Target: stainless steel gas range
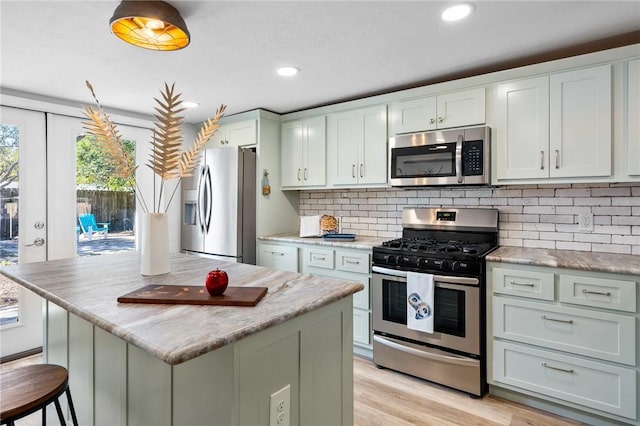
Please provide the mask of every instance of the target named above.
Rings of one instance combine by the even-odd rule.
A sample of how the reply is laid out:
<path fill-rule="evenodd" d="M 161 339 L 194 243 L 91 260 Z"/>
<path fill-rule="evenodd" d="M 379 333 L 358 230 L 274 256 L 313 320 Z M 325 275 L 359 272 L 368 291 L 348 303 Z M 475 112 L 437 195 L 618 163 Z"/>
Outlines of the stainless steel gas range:
<path fill-rule="evenodd" d="M 486 391 L 485 342 L 486 316 L 485 312 L 486 288 L 485 256 L 497 247 L 498 210 L 492 209 L 406 208 L 402 213 L 403 236 L 373 248 L 372 302 L 374 339 L 373 354 L 375 364 L 455 388 L 475 396 L 482 396 Z M 429 275 L 433 284 L 433 333 L 407 328 L 407 314 L 411 315 L 411 301 L 407 294 L 407 277 L 409 271 Z"/>

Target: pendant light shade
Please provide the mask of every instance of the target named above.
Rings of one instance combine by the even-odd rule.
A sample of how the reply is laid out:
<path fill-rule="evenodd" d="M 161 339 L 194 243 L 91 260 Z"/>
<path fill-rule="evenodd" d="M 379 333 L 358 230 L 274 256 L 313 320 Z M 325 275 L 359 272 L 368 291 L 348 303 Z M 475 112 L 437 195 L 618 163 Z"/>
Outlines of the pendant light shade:
<path fill-rule="evenodd" d="M 111 30 L 117 37 L 133 45 L 153 50 L 161 50 L 166 51 L 182 49 L 190 43 L 190 35 L 185 22 L 176 8 L 162 1 L 137 1 L 123 0 L 115 10 L 110 22 Z"/>

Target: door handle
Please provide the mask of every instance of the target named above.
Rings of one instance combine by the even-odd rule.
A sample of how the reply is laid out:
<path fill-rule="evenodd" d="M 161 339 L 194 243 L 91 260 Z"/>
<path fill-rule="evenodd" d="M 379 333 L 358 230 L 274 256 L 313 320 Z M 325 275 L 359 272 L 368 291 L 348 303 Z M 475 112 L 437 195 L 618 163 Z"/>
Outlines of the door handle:
<path fill-rule="evenodd" d="M 34 246 L 39 247 L 44 245 L 45 244 L 45 240 L 42 238 L 36 238 L 33 242 L 33 243 L 25 245 L 25 247 L 29 247 Z"/>
<path fill-rule="evenodd" d="M 555 150 L 555 168 L 558 169 L 560 168 L 559 159 L 559 150 Z"/>
<path fill-rule="evenodd" d="M 204 200 L 203 187 L 205 184 L 206 166 L 201 170 L 197 187 L 198 188 L 197 193 L 197 201 L 198 199 L 197 208 L 198 216 L 201 232 L 205 233 L 205 221 Z"/>
<path fill-rule="evenodd" d="M 540 153 L 540 169 L 543 170 L 544 170 L 544 151 L 541 150 Z"/>
<path fill-rule="evenodd" d="M 360 167 L 360 177 L 363 178 L 364 176 L 364 166 L 361 162 Z"/>
<path fill-rule="evenodd" d="M 355 173 L 355 169 L 356 165 L 354 164 L 352 164 L 352 178 L 355 178 L 356 177 Z"/>
<path fill-rule="evenodd" d="M 462 183 L 464 179 L 462 167 L 462 150 L 463 136 L 459 135 L 456 143 L 455 164 L 456 174 L 458 183 Z"/>

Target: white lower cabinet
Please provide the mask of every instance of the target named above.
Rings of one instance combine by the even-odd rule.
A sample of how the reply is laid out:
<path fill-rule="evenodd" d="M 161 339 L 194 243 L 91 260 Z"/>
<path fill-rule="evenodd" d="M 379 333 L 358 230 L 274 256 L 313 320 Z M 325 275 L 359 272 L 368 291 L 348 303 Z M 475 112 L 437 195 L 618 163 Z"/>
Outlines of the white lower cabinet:
<path fill-rule="evenodd" d="M 636 401 L 635 396 L 636 370 L 588 360 L 502 341 L 494 342 L 494 379 L 498 381 L 539 393 L 543 395 L 583 405 L 595 409 L 629 418 L 636 418 Z"/>
<path fill-rule="evenodd" d="M 372 335 L 370 289 L 370 280 L 371 250 L 365 250 L 334 248 L 325 246 L 319 247 L 310 245 L 302 247 L 302 273 L 308 273 L 321 276 L 339 278 L 362 283 L 365 288 L 361 291 L 353 295 L 353 326 L 354 352 L 366 356 L 372 357 Z"/>
<path fill-rule="evenodd" d="M 489 349 L 488 380 L 492 387 L 523 394 L 583 412 L 577 416 L 595 416 L 638 425 L 638 409 L 640 358 L 637 302 L 640 277 L 627 275 L 488 262 L 487 269 L 489 323 L 487 344 Z"/>
<path fill-rule="evenodd" d="M 370 287 L 371 275 L 371 249 L 340 248 L 335 246 L 297 243 L 272 243 L 260 242 L 259 249 L 260 255 L 258 261 L 259 266 L 291 271 L 332 278 L 338 278 L 361 283 L 365 286 L 363 290 L 353 295 L 353 331 L 354 353 L 372 358 L 372 329 Z"/>
<path fill-rule="evenodd" d="M 260 244 L 258 263 L 258 265 L 274 269 L 298 272 L 298 250 L 296 247 L 283 245 L 271 244 Z"/>

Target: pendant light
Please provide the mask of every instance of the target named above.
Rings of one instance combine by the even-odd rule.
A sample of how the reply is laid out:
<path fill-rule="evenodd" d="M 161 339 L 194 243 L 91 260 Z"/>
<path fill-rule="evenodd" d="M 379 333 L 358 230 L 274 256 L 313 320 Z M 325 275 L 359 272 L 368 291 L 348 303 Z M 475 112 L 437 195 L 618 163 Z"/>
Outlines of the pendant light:
<path fill-rule="evenodd" d="M 176 8 L 163 1 L 155 1 L 123 0 L 115 10 L 110 20 L 111 31 L 119 38 L 126 42 L 146 49 L 168 51 L 182 49 L 190 43 L 190 35 L 185 22 Z"/>

